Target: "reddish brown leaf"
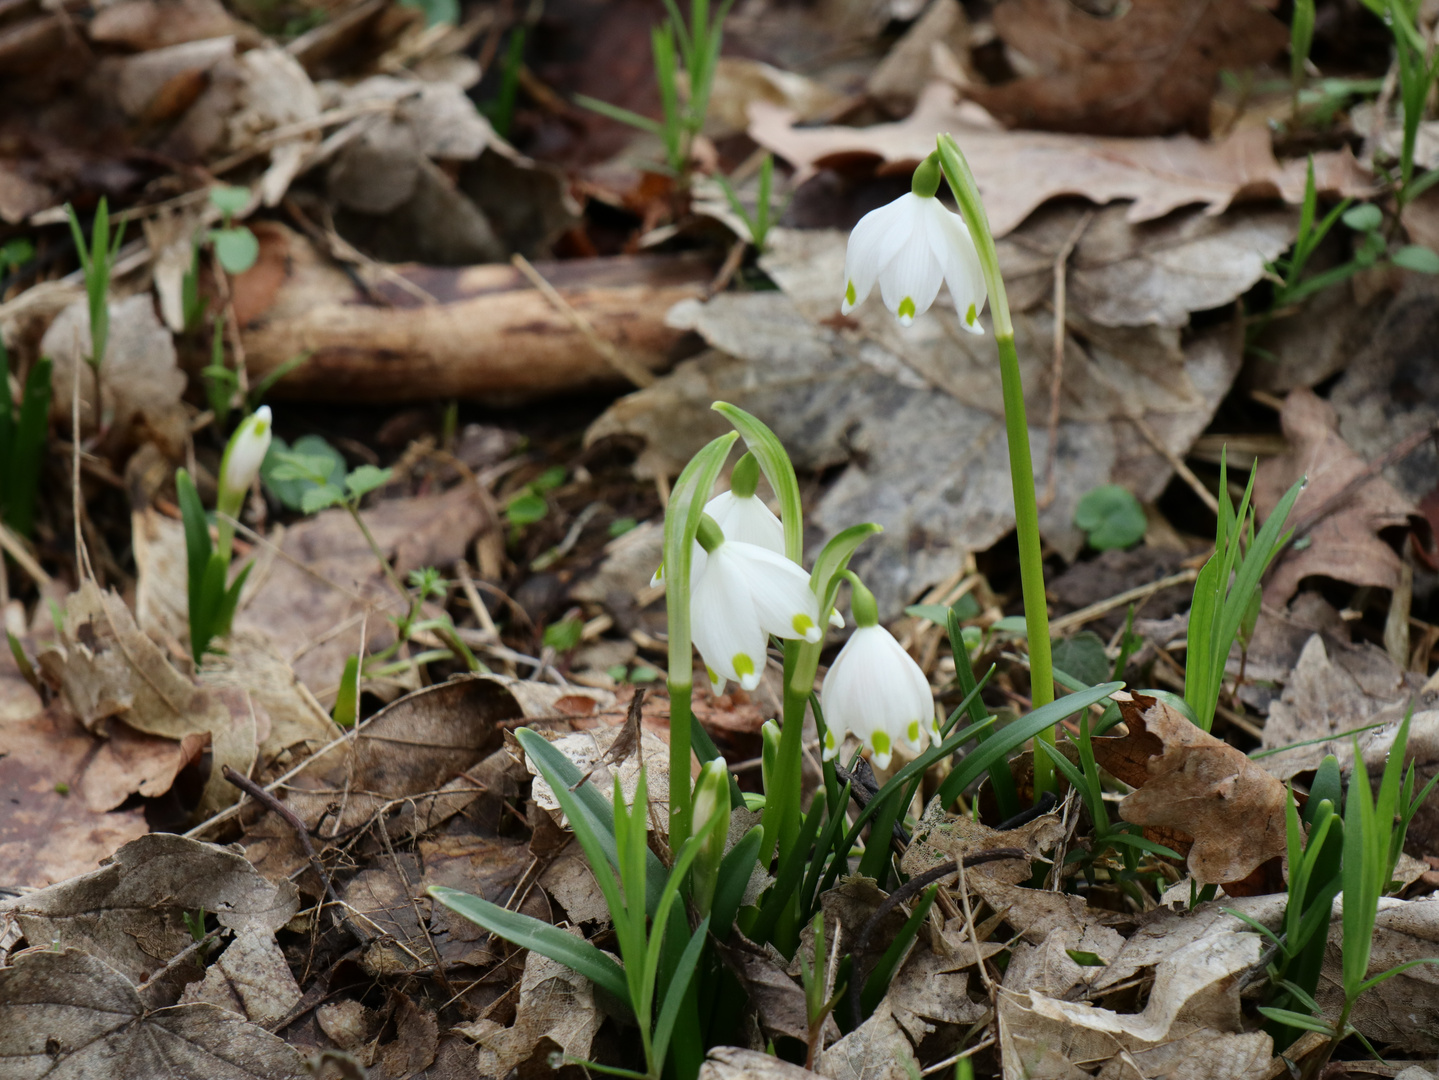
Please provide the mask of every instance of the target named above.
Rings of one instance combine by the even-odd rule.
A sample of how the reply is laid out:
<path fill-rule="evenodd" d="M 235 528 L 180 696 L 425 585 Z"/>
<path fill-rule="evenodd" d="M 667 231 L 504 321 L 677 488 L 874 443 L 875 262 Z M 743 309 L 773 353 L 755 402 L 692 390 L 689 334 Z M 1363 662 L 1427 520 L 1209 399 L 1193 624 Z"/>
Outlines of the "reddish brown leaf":
<path fill-rule="evenodd" d="M 998 86 L 969 86 L 965 91 L 1010 126 L 1122 136 L 1164 135 L 1183 130 L 1202 136 L 1209 134 L 1210 105 L 1221 69 L 1239 70 L 1268 61 L 1284 49 L 1289 37 L 1286 26 L 1253 0 L 1195 0 L 1190 4 L 1166 0 L 1133 0 L 1118 17 L 1098 17 L 1065 0 L 1005 0 L 994 10 L 994 26 L 1006 43 L 1040 68 L 1039 73 Z"/>

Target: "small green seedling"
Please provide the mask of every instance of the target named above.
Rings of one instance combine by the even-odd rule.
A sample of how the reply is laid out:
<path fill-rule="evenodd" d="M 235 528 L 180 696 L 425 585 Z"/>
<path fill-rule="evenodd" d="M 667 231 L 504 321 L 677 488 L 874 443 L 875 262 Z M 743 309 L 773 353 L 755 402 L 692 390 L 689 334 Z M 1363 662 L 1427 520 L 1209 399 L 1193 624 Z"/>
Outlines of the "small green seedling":
<path fill-rule="evenodd" d="M 1121 549 L 1130 547 L 1142 540 L 1147 528 L 1147 520 L 1144 510 L 1133 494 L 1120 485 L 1110 484 L 1097 487 L 1086 493 L 1077 504 L 1074 517 L 1075 524 L 1086 533 L 1089 545 L 1097 550 Z"/>
<path fill-rule="evenodd" d="M 14 273 L 34 258 L 35 252 L 34 246 L 28 239 L 21 237 L 16 237 L 0 245 L 0 272 L 7 273 Z"/>
<path fill-rule="evenodd" d="M 765 153 L 758 172 L 758 188 L 756 205 L 753 215 L 744 204 L 728 178 L 718 173 L 715 178 L 735 213 L 741 218 L 749 232 L 750 239 L 757 252 L 764 253 L 769 231 L 784 211 L 783 207 L 776 213 L 772 207 L 774 162 L 772 153 Z"/>
<path fill-rule="evenodd" d="M 223 217 L 223 227 L 210 231 L 209 237 L 221 266 L 230 274 L 241 274 L 253 267 L 259 256 L 259 242 L 254 233 L 246 226 L 233 224 L 234 216 L 243 211 L 250 201 L 251 195 L 249 188 L 236 186 L 217 186 L 210 189 L 209 197 L 212 205 L 219 209 Z"/>
<path fill-rule="evenodd" d="M 125 227 L 123 222 L 112 238 L 107 199 L 101 197 L 92 224 L 90 245 L 88 249 L 75 209 L 67 202 L 66 210 L 84 276 L 90 321 L 91 347 L 89 362 L 97 371 L 103 363 L 108 342 L 109 324 L 108 292 L 112 270 L 123 242 Z"/>

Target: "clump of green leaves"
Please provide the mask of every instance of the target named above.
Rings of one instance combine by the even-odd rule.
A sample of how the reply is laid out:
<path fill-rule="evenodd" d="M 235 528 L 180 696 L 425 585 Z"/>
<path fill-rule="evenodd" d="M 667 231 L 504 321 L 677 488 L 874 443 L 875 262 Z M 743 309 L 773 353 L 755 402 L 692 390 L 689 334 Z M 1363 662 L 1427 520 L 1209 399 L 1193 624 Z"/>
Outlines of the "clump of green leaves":
<path fill-rule="evenodd" d="M 1342 1039 L 1353 1035 L 1372 1047 L 1348 1022 L 1356 1002 L 1369 989 L 1416 965 L 1439 962 L 1433 957 L 1416 958 L 1370 977 L 1369 968 L 1379 901 L 1394 885 L 1393 878 L 1408 826 L 1439 780 L 1433 777 L 1416 795 L 1415 765 L 1403 768 L 1412 709 L 1401 723 L 1388 755 L 1377 794 L 1373 793 L 1356 740 L 1352 774 L 1343 807 L 1342 826 L 1333 802 L 1337 787 L 1337 762 L 1319 773 L 1309 802 L 1318 804 L 1308 816 L 1311 830 L 1302 854 L 1298 853 L 1301 827 L 1292 807 L 1289 814 L 1290 889 L 1283 938 L 1251 922 L 1275 942 L 1280 959 L 1271 971 L 1288 1004 L 1302 1005 L 1306 1011 L 1273 1005 L 1258 1010 L 1270 1021 L 1287 1029 L 1315 1031 L 1330 1037 L 1327 1049 L 1307 1062 L 1305 1078 L 1318 1074 Z M 1322 962 L 1332 900 L 1342 890 L 1342 1004 L 1336 1021 L 1326 1020 L 1313 995 L 1317 972 L 1307 986 L 1285 976 L 1289 964 L 1305 959 L 1312 968 Z M 1334 837 L 1343 834 L 1336 854 Z"/>
<path fill-rule="evenodd" d="M 229 583 L 230 550 L 213 544 L 210 534 L 210 524 L 192 478 L 186 470 L 180 468 L 176 475 L 176 487 L 185 533 L 188 567 L 188 605 L 192 658 L 198 667 L 214 639 L 228 634 L 242 589 L 253 564 L 248 562 Z"/>
<path fill-rule="evenodd" d="M 729 179 L 721 174 L 716 174 L 716 179 L 732 208 L 745 224 L 749 232 L 751 241 L 757 252 L 764 253 L 768 234 L 774 223 L 783 212 L 775 213 L 772 207 L 774 162 L 772 153 L 765 153 L 758 171 L 758 189 L 755 209 L 753 215 L 742 201 Z"/>
<path fill-rule="evenodd" d="M 84 276 L 90 321 L 91 343 L 90 364 L 98 370 L 103 362 L 108 342 L 109 321 L 108 292 L 112 268 L 122 246 L 125 229 L 123 221 L 112 240 L 107 199 L 101 197 L 92 224 L 90 243 L 88 248 L 74 207 L 67 203 L 66 210 Z"/>
<path fill-rule="evenodd" d="M 1074 518 L 1076 526 L 1085 531 L 1090 546 L 1101 551 L 1118 548 L 1128 548 L 1142 540 L 1147 528 L 1147 518 L 1138 500 L 1128 489 L 1116 484 L 1106 484 L 1094 488 L 1081 497 L 1076 507 Z"/>
<path fill-rule="evenodd" d="M 48 430 L 48 416 L 52 393 L 51 378 L 52 361 L 44 356 L 32 366 L 24 383 L 18 414 L 11 398 L 9 388 L 9 356 L 4 344 L 0 340 L 0 516 L 13 531 L 28 538 L 33 532 L 36 495 Z"/>
<path fill-rule="evenodd" d="M 1229 654 L 1236 639 L 1248 640 L 1258 617 L 1261 577 L 1289 537 L 1280 533 L 1305 482 L 1298 481 L 1284 494 L 1256 536 L 1251 499 L 1256 472 L 1252 472 L 1238 511 L 1234 509 L 1227 489 L 1227 460 L 1222 455 L 1218 495 L 1219 509 L 1214 555 L 1206 562 L 1195 583 L 1188 625 L 1184 702 L 1189 718 L 1204 731 L 1210 730 L 1217 707 Z"/>
<path fill-rule="evenodd" d="M 665 0 L 668 17 L 664 23 L 652 29 L 651 44 L 663 116 L 659 121 L 586 95 L 576 95 L 576 101 L 583 106 L 658 137 L 664 145 L 667 166 L 671 173 L 682 178 L 688 173 L 691 143 L 703 127 L 722 41 L 723 23 L 734 0 L 722 0 L 712 17 L 709 0 L 691 0 L 688 22 L 674 0 Z M 687 84 L 687 93 L 682 93 L 682 81 Z"/>

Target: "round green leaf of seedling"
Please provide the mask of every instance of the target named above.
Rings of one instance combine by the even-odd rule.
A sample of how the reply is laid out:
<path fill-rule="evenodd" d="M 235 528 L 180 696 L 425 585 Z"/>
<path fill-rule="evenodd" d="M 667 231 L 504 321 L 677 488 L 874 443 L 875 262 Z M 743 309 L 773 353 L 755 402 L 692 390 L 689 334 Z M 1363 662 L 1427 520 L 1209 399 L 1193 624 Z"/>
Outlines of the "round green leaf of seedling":
<path fill-rule="evenodd" d="M 1383 236 L 1377 232 L 1367 232 L 1360 243 L 1356 246 L 1354 254 L 1355 262 L 1364 267 L 1373 266 L 1385 250 L 1386 244 Z"/>
<path fill-rule="evenodd" d="M 382 469 L 372 465 L 367 464 L 359 466 L 346 477 L 345 485 L 352 498 L 359 498 L 384 485 L 390 480 L 393 470 L 388 468 Z"/>
<path fill-rule="evenodd" d="M 1365 232 L 1371 232 L 1379 228 L 1382 223 L 1383 218 L 1381 210 L 1373 204 L 1360 204 L 1350 209 L 1344 213 L 1342 219 L 1346 226 L 1356 231 Z"/>
<path fill-rule="evenodd" d="M 1439 274 L 1439 253 L 1421 245 L 1409 245 L 1396 250 L 1391 259 L 1397 266 L 1418 272 L 1432 275 Z"/>
<path fill-rule="evenodd" d="M 259 254 L 259 243 L 254 234 L 245 226 L 211 231 L 211 236 L 217 257 L 228 274 L 240 274 L 250 269 L 255 263 Z"/>
<path fill-rule="evenodd" d="M 210 202 L 228 218 L 240 213 L 249 203 L 251 196 L 249 188 L 241 186 L 218 185 L 210 189 L 209 194 Z"/>
<path fill-rule="evenodd" d="M 637 527 L 638 523 L 636 519 L 632 517 L 624 517 L 613 520 L 608 527 L 608 533 L 610 537 L 614 538 L 625 534 Z"/>
<path fill-rule="evenodd" d="M 1129 547 L 1142 539 L 1147 527 L 1147 520 L 1143 509 L 1133 494 L 1121 486 L 1110 484 L 1094 488 L 1081 498 L 1075 512 L 1075 524 L 1086 532 L 1090 546 L 1098 550 Z"/>
<path fill-rule="evenodd" d="M 543 496 L 527 490 L 510 501 L 506 509 L 506 516 L 510 525 L 518 527 L 532 524 L 544 518 L 548 511 L 548 505 Z"/>
<path fill-rule="evenodd" d="M 579 644 L 583 630 L 583 623 L 578 619 L 566 619 L 546 627 L 543 634 L 543 644 L 562 654 L 570 652 Z"/>
<path fill-rule="evenodd" d="M 563 484 L 567 476 L 567 470 L 562 466 L 554 466 L 547 469 L 529 485 L 532 490 L 541 493 L 547 492 L 556 488 Z"/>

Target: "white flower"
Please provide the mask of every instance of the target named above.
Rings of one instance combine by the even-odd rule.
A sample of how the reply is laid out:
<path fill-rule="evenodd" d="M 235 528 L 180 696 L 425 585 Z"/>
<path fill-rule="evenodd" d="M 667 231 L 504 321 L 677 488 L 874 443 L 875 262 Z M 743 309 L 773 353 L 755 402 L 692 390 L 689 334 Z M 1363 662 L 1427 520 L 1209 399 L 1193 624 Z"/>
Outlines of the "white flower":
<path fill-rule="evenodd" d="M 780 555 L 785 555 L 784 529 L 780 520 L 756 495 L 740 496 L 731 491 L 724 491 L 706 503 L 704 512 L 710 515 L 719 526 L 727 539 L 757 545 Z"/>
<path fill-rule="evenodd" d="M 912 757 L 922 753 L 931 736 L 937 740 L 939 735 L 930 685 L 920 667 L 887 630 L 878 625 L 858 626 L 828 671 L 820 694 L 827 730 L 823 751 L 824 760 L 834 759 L 847 733 L 853 733 L 872 753 L 874 764 L 881 769 L 888 766 L 894 746 L 903 745 Z"/>
<path fill-rule="evenodd" d="M 693 578 L 691 597 L 692 640 L 704 659 L 714 693 L 720 694 L 727 679 L 737 680 L 746 691 L 757 688 L 763 668 L 768 635 L 817 642 L 824 636 L 819 624 L 818 601 L 809 584 L 809 575 L 797 564 L 763 547 L 742 541 L 724 540 L 711 550 Z"/>
<path fill-rule="evenodd" d="M 942 282 L 947 283 L 962 326 L 973 333 L 984 333 L 977 319 L 986 302 L 986 289 L 978 253 L 962 218 L 941 205 L 938 199 L 910 192 L 864 216 L 852 232 L 847 248 L 845 290 L 841 310 L 844 315 L 866 299 L 878 279 L 883 301 L 905 327 L 932 305 Z"/>
<path fill-rule="evenodd" d="M 224 457 L 221 484 L 229 493 L 242 493 L 247 491 L 254 482 L 271 442 L 271 409 L 267 406 L 262 406 L 241 423 L 232 437 Z"/>
<path fill-rule="evenodd" d="M 716 521 L 726 538 L 760 546 L 780 555 L 785 555 L 784 530 L 780 520 L 756 495 L 740 496 L 731 491 L 725 491 L 711 499 L 703 511 Z M 697 579 L 702 572 L 706 558 L 703 548 L 696 542 L 692 548 L 691 581 Z M 664 580 L 664 568 L 662 564 L 653 575 L 649 585 L 653 588 Z"/>

